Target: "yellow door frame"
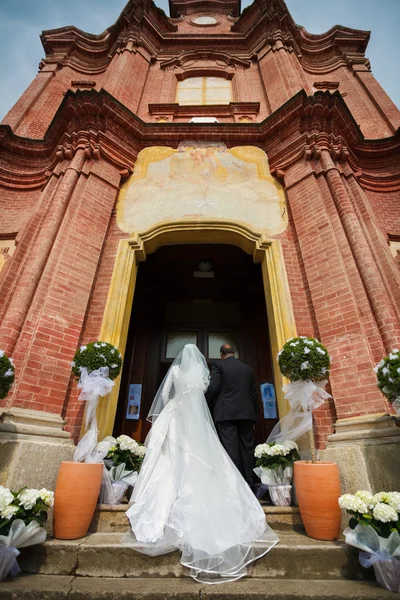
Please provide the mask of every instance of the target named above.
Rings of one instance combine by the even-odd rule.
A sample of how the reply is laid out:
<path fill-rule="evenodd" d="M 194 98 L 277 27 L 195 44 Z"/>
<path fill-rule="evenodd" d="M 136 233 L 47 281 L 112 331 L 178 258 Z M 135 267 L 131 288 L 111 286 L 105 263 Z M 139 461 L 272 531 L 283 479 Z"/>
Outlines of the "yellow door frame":
<path fill-rule="evenodd" d="M 147 255 L 166 245 L 201 244 L 231 244 L 239 247 L 245 252 L 252 255 L 254 262 L 261 264 L 272 354 L 274 359 L 274 374 L 279 414 L 280 418 L 288 413 L 288 404 L 282 393 L 283 380 L 275 359 L 277 353 L 287 339 L 297 336 L 292 305 L 280 240 L 272 239 L 236 222 L 194 221 L 183 221 L 171 223 L 162 223 L 142 234 L 134 234 L 128 239 L 120 240 L 99 339 L 114 344 L 124 356 L 126 346 L 138 267 L 139 263 L 145 260 Z M 110 395 L 100 400 L 98 411 L 99 439 L 112 434 L 117 408 L 120 384 L 119 376 Z"/>

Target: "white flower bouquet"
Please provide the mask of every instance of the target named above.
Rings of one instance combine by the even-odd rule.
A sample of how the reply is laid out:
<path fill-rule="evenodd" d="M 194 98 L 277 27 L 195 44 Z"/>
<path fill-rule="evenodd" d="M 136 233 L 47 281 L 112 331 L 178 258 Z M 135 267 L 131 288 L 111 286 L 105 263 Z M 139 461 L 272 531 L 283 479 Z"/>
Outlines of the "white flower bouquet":
<path fill-rule="evenodd" d="M 13 383 L 15 378 L 15 369 L 14 364 L 12 358 L 7 357 L 4 351 L 0 349 L 0 399 L 4 399 L 8 394 Z"/>
<path fill-rule="evenodd" d="M 283 376 L 288 378 L 290 382 L 282 387 L 284 394 L 290 405 L 290 410 L 288 414 L 282 417 L 271 433 L 267 441 L 282 442 L 286 440 L 296 440 L 307 432 L 311 430 L 312 454 L 312 462 L 316 463 L 316 455 L 312 424 L 312 410 L 322 405 L 326 399 L 331 398 L 330 394 L 324 390 L 331 365 L 331 359 L 325 346 L 315 338 L 302 336 L 287 340 L 277 356 L 279 367 Z"/>
<path fill-rule="evenodd" d="M 396 410 L 397 414 L 400 414 L 400 351 L 395 347 L 389 355 L 383 358 L 374 368 L 377 378 L 377 386 Z"/>
<path fill-rule="evenodd" d="M 345 494 L 339 498 L 339 504 L 341 508 L 346 510 L 350 516 L 349 525 L 344 532 L 346 543 L 361 550 L 359 557 L 361 565 L 365 567 L 373 566 L 378 584 L 391 591 L 400 592 L 400 492 L 380 492 L 374 495 L 367 491 L 358 491 L 355 495 Z"/>
<path fill-rule="evenodd" d="M 254 454 L 256 458 L 256 464 L 255 473 L 260 477 L 262 484 L 267 485 L 269 490 L 270 496 L 273 503 L 280 506 L 289 506 L 292 502 L 292 490 L 291 483 L 293 475 L 293 463 L 300 458 L 297 445 L 294 441 L 288 440 L 281 443 L 265 443 L 256 446 Z"/>
<path fill-rule="evenodd" d="M 108 471 L 103 478 L 102 488 L 100 494 L 100 503 L 111 504 L 119 504 L 129 487 L 134 485 L 137 478 L 146 453 L 146 447 L 125 434 L 115 438 L 108 436 L 97 446 L 106 452 L 104 460 L 104 463 Z"/>
<path fill-rule="evenodd" d="M 17 563 L 17 558 L 19 554 L 18 548 L 43 543 L 46 538 L 46 532 L 44 526 L 48 516 L 48 510 L 54 506 L 54 493 L 44 488 L 39 490 L 24 488 L 18 492 L 14 492 L 0 485 L 0 581 L 4 580 L 8 574 L 17 575 L 20 570 Z"/>
<path fill-rule="evenodd" d="M 98 430 L 96 414 L 99 398 L 110 393 L 114 385 L 114 381 L 121 371 L 122 365 L 122 356 L 116 347 L 109 343 L 98 341 L 89 343 L 80 347 L 71 363 L 72 370 L 79 382 L 77 387 L 81 390 L 79 399 L 87 402 L 85 423 L 86 427 L 86 433 L 79 442 L 75 451 L 73 459 L 76 462 L 93 462 L 92 452 L 94 454 L 98 441 Z"/>

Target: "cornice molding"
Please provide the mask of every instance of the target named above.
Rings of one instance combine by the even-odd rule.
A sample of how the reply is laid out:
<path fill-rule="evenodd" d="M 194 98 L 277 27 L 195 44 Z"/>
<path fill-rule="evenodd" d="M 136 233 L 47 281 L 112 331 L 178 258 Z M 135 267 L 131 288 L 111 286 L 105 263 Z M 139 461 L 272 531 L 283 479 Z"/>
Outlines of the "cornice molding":
<path fill-rule="evenodd" d="M 136 52 L 142 46 L 150 56 L 161 59 L 163 54 L 173 56 L 162 63 L 174 62 L 177 53 L 190 54 L 194 44 L 200 52 L 220 54 L 238 69 L 242 63 L 249 63 L 242 55 L 249 56 L 266 48 L 274 51 L 283 50 L 296 53 L 305 71 L 311 74 L 326 74 L 344 65 L 351 69 L 370 69 L 369 61 L 364 56 L 370 33 L 336 25 L 324 34 L 310 34 L 303 28 L 296 25 L 282 0 L 257 0 L 232 23 L 231 34 L 213 33 L 211 29 L 206 33 L 195 28 L 191 34 L 178 34 L 177 20 L 169 18 L 149 0 L 130 0 L 115 23 L 99 35 L 89 34 L 73 26 L 44 31 L 41 36 L 46 55 L 40 65 L 41 69 L 47 65 L 68 66 L 81 73 L 95 75 L 105 71 L 115 53 L 127 51 Z M 210 45 L 215 51 L 209 51 Z M 182 51 L 187 46 L 188 52 Z"/>
<path fill-rule="evenodd" d="M 217 139 L 229 146 L 240 144 L 253 145 L 263 148 L 268 154 L 271 168 L 283 172 L 288 166 L 297 161 L 315 157 L 315 147 L 320 145 L 324 139 L 329 141 L 334 158 L 339 162 L 345 160 L 354 172 L 359 173 L 359 179 L 368 189 L 400 189 L 400 166 L 398 160 L 400 149 L 400 130 L 392 137 L 380 140 L 365 140 L 357 124 L 339 93 L 316 92 L 312 97 L 301 91 L 261 123 L 218 123 L 212 124 L 182 123 L 145 123 L 105 91 L 87 90 L 67 93 L 43 140 L 21 138 L 13 133 L 9 126 L 0 125 L 0 184 L 24 187 L 40 186 L 46 172 L 51 172 L 59 160 L 68 160 L 68 152 L 80 146 L 90 154 L 90 160 L 97 160 L 101 157 L 112 163 L 125 173 L 132 169 L 138 152 L 147 146 L 163 144 L 177 147 L 182 140 L 204 140 Z"/>
<path fill-rule="evenodd" d="M 242 59 L 225 52 L 210 50 L 197 50 L 193 51 L 183 52 L 180 55 L 160 62 L 160 68 L 163 70 L 169 70 L 179 68 L 184 69 L 192 69 L 195 62 L 208 61 L 212 61 L 216 67 L 220 66 L 224 67 L 229 66 L 237 68 L 246 69 L 250 67 L 250 61 Z"/>

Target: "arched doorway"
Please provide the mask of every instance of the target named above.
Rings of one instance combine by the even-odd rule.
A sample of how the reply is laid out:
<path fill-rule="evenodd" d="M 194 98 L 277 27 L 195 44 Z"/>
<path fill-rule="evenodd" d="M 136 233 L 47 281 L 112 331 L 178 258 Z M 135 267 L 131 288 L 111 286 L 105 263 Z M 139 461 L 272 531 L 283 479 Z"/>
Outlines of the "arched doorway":
<path fill-rule="evenodd" d="M 120 241 L 107 301 L 100 336 L 102 340 L 115 344 L 125 357 L 131 315 L 139 264 L 158 249 L 164 246 L 180 246 L 183 255 L 188 244 L 214 244 L 235 246 L 252 256 L 253 262 L 260 265 L 266 306 L 271 353 L 273 358 L 286 340 L 296 335 L 296 331 L 291 300 L 280 241 L 254 231 L 237 222 L 225 221 L 214 222 L 186 220 L 182 222 L 163 223 L 141 234 L 136 234 Z M 116 418 L 121 380 L 118 379 L 110 395 L 100 401 L 98 413 L 100 438 L 113 433 Z M 283 380 L 278 369 L 274 369 L 274 380 L 279 414 L 280 418 L 288 412 L 288 405 L 282 394 Z"/>
<path fill-rule="evenodd" d="M 146 417 L 157 389 L 173 360 L 186 343 L 195 343 L 206 358 L 209 365 L 219 357 L 219 349 L 222 343 L 229 342 L 234 345 L 238 357 L 252 367 L 259 392 L 259 419 L 255 435 L 259 442 L 263 442 L 277 421 L 272 399 L 264 412 L 261 396 L 261 383 L 269 390 L 274 390 L 274 379 L 266 308 L 261 268 L 251 257 L 238 247 L 230 245 L 193 245 L 164 246 L 149 256 L 139 270 L 133 303 L 119 397 L 113 435 L 124 433 L 143 442 L 150 427 Z"/>

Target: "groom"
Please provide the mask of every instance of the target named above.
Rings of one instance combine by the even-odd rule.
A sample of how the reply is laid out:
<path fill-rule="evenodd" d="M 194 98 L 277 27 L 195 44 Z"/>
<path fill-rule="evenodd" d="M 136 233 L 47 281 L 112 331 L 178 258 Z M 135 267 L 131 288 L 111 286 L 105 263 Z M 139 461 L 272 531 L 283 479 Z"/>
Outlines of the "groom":
<path fill-rule="evenodd" d="M 254 427 L 257 420 L 257 396 L 254 376 L 251 368 L 234 357 L 235 351 L 231 344 L 225 343 L 220 349 L 221 360 L 215 362 L 212 366 L 210 384 L 206 394 L 207 401 L 213 409 L 213 415 L 217 431 L 221 442 L 230 457 L 248 484 L 252 489 L 254 481 Z"/>

